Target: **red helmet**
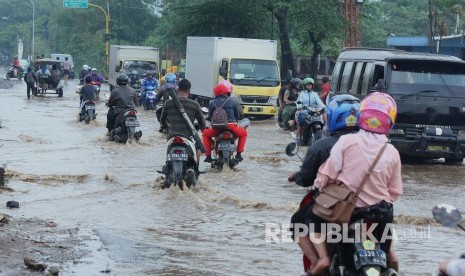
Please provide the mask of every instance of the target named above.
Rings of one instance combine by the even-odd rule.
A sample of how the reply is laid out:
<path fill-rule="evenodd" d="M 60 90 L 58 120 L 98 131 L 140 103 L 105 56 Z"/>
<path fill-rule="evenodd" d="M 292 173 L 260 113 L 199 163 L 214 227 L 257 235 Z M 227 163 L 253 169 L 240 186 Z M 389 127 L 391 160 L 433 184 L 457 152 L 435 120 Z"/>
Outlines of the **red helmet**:
<path fill-rule="evenodd" d="M 228 88 L 228 92 L 231 93 L 233 91 L 233 87 L 230 81 L 228 80 L 223 80 L 219 82 L 219 84 L 223 84 L 224 85 Z"/>
<path fill-rule="evenodd" d="M 219 84 L 214 87 L 214 95 L 216 96 L 223 95 L 227 95 L 229 92 L 228 86 L 227 88 L 224 84 Z"/>

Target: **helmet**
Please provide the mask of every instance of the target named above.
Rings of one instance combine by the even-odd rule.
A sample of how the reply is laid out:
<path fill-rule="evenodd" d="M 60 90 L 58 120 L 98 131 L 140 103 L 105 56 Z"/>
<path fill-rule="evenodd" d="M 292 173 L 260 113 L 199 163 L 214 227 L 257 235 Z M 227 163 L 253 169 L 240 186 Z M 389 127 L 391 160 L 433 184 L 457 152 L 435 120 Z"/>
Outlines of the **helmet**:
<path fill-rule="evenodd" d="M 117 77 L 116 81 L 117 85 L 127 85 L 129 83 L 129 79 L 127 75 L 125 74 L 121 74 Z"/>
<path fill-rule="evenodd" d="M 227 95 L 229 92 L 229 90 L 227 86 L 223 84 L 219 83 L 221 84 L 216 85 L 214 88 L 214 95 L 216 96 L 223 95 Z"/>
<path fill-rule="evenodd" d="M 360 100 L 352 95 L 346 94 L 341 94 L 330 98 L 326 109 L 328 130 L 332 132 L 340 130 L 358 128 L 358 123 L 357 119 L 360 106 Z"/>
<path fill-rule="evenodd" d="M 93 72 L 97 73 L 97 69 L 96 68 L 92 68 L 91 70 L 92 74 Z"/>
<path fill-rule="evenodd" d="M 132 70 L 131 73 L 133 75 L 138 75 L 138 72 L 136 70 Z"/>
<path fill-rule="evenodd" d="M 153 78 L 153 72 L 151 71 L 148 71 L 146 72 L 147 78 L 150 74 Z"/>
<path fill-rule="evenodd" d="M 233 89 L 233 87 L 229 80 L 223 80 L 218 83 L 221 84 L 222 84 L 228 88 L 228 92 L 231 93 L 232 93 Z"/>
<path fill-rule="evenodd" d="M 90 69 L 89 68 L 89 66 L 87 65 L 83 65 L 83 69 L 86 70 Z"/>
<path fill-rule="evenodd" d="M 360 128 L 371 132 L 383 134 L 388 134 L 393 125 L 394 125 L 397 113 L 397 107 L 395 102 L 392 97 L 387 94 L 379 92 L 373 92 L 363 99 L 360 106 L 359 115 L 358 120 Z"/>
<path fill-rule="evenodd" d="M 302 86 L 302 82 L 301 79 L 297 78 L 292 78 L 290 82 L 290 88 L 293 89 L 297 89 L 297 85 L 298 85 Z M 301 90 L 301 87 L 300 88 Z"/>
<path fill-rule="evenodd" d="M 311 78 L 305 78 L 303 81 L 304 88 L 307 84 L 311 83 L 310 84 L 314 85 L 314 80 Z"/>
<path fill-rule="evenodd" d="M 165 78 L 165 82 L 168 83 L 170 83 L 175 84 L 176 82 L 176 78 L 175 74 L 171 73 L 167 73 L 169 74 L 166 74 Z"/>

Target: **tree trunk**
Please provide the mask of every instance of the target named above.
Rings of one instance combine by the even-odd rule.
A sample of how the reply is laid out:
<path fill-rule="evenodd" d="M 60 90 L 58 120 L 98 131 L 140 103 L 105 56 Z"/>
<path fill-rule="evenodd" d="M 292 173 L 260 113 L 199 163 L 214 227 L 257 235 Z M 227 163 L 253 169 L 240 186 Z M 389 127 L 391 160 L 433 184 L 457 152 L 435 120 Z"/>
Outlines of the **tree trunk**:
<path fill-rule="evenodd" d="M 289 38 L 287 27 L 287 8 L 286 11 L 282 13 L 275 13 L 275 16 L 278 22 L 279 31 L 280 33 L 279 37 L 281 46 L 281 79 L 286 80 L 288 76 L 287 75 L 288 70 L 292 70 L 294 76 L 295 71 L 295 67 L 291 48 Z"/>
<path fill-rule="evenodd" d="M 313 52 L 311 57 L 310 76 L 316 80 L 318 67 L 318 57 L 322 52 L 322 47 L 320 43 L 320 40 L 316 38 L 316 37 L 312 32 L 308 32 L 311 43 L 312 41 L 313 48 Z"/>

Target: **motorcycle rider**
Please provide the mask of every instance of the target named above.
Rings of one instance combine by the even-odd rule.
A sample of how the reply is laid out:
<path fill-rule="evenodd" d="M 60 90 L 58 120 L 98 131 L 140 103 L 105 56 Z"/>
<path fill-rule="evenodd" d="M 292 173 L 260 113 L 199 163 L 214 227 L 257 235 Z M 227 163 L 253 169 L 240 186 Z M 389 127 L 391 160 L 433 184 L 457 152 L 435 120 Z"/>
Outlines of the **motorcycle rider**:
<path fill-rule="evenodd" d="M 93 83 L 94 83 L 100 87 L 103 82 L 103 78 L 101 74 L 99 74 L 96 68 L 92 68 L 91 71 L 91 73 L 87 75 L 91 77 Z"/>
<path fill-rule="evenodd" d="M 278 96 L 277 102 L 278 110 L 278 126 L 282 128 L 283 128 L 282 116 L 282 112 L 283 110 L 285 105 L 283 97 L 284 97 L 284 93 L 290 88 L 290 80 L 292 79 L 287 79 L 285 83 L 280 89 Z"/>
<path fill-rule="evenodd" d="M 89 73 L 89 66 L 87 65 L 83 65 L 83 68 L 79 73 L 80 84 L 84 84 L 84 79 Z"/>
<path fill-rule="evenodd" d="M 461 254 L 463 255 L 458 259 L 452 260 L 447 260 L 440 262 L 439 269 L 440 273 L 450 276 L 464 276 L 465 274 L 465 254 Z"/>
<path fill-rule="evenodd" d="M 397 111 L 396 103 L 387 93 L 373 92 L 361 101 L 358 119 L 360 130 L 357 134 L 348 134 L 340 137 L 331 150 L 329 159 L 319 168 L 314 184 L 319 190 L 324 189 L 327 183 L 339 181 L 355 192 L 365 175 L 368 168 L 372 163 L 382 147 L 388 142 L 387 135 L 394 124 Z M 403 192 L 402 184 L 400 154 L 392 144 L 388 144 L 374 170 L 369 176 L 365 186 L 357 198 L 356 207 L 383 206 L 389 211 L 378 224 L 373 231 L 374 236 L 382 235 L 386 225 L 392 223 L 393 215 L 392 205 Z M 321 240 L 321 225 L 327 222 L 317 216 L 310 210 L 306 215 L 306 224 L 312 223 L 314 232 L 309 234 L 318 255 L 318 259 L 311 271 L 312 275 L 317 275 L 325 271 L 330 265 L 331 261 L 329 257 L 326 242 Z M 381 243 L 381 249 L 388 253 L 391 246 L 391 239 Z"/>
<path fill-rule="evenodd" d="M 151 71 L 147 71 L 146 77 L 144 79 L 141 84 L 141 99 L 142 103 L 145 103 L 146 97 L 146 91 L 147 87 L 154 87 L 155 90 L 158 90 L 158 81 L 153 76 L 153 72 Z"/>
<path fill-rule="evenodd" d="M 168 129 L 168 140 L 175 135 L 182 135 L 190 138 L 192 135 L 180 111 L 172 99 L 168 99 L 165 103 L 161 112 L 160 123 L 162 127 Z M 202 115 L 201 107 L 197 102 L 190 99 L 188 97 L 190 93 L 191 83 L 186 79 L 182 79 L 179 84 L 179 88 L 177 92 L 179 100 L 193 125 L 196 119 L 201 131 L 206 128 L 205 118 Z M 199 145 L 196 144 L 197 166 L 201 154 Z M 170 93 L 166 90 L 165 88 L 165 93 Z M 166 81 L 168 84 L 168 79 Z"/>
<path fill-rule="evenodd" d="M 300 171 L 292 172 L 288 178 L 288 182 L 294 182 L 298 185 L 304 187 L 312 187 L 316 178 L 319 167 L 327 160 L 330 155 L 330 151 L 333 146 L 342 135 L 351 133 L 355 133 L 358 129 L 357 117 L 360 106 L 360 99 L 348 94 L 333 96 L 326 107 L 327 121 L 327 125 L 330 135 L 317 141 L 310 146 L 302 163 Z M 303 236 L 294 237 L 300 247 L 305 255 L 310 261 L 313 266 L 311 268 L 316 264 L 318 255 L 312 245 L 308 235 Z M 308 202 L 305 207 L 303 207 L 292 216 L 291 221 L 293 225 L 299 223 L 305 223 L 304 217 L 307 210 L 310 206 Z M 316 190 L 311 190 L 307 196 L 314 197 Z"/>
<path fill-rule="evenodd" d="M 283 124 L 283 130 L 290 130 L 292 127 L 290 121 L 293 123 L 296 109 L 296 102 L 298 98 L 299 93 L 302 87 L 302 81 L 298 78 L 293 78 L 290 82 L 290 88 L 284 93 L 283 100 L 284 104 L 283 111 L 281 116 Z"/>
<path fill-rule="evenodd" d="M 302 110 L 303 107 L 313 107 L 324 108 L 325 106 L 316 92 L 313 91 L 314 81 L 312 78 L 305 78 L 303 81 L 304 90 L 301 91 L 296 102 L 300 102 L 302 104 L 297 104 L 297 110 L 295 115 L 298 127 L 297 130 L 297 143 L 300 144 L 301 140 L 301 135 L 304 123 L 305 123 L 305 119 L 308 115 L 308 110 L 306 109 Z M 324 122 L 326 122 L 326 115 L 324 112 L 323 117 Z"/>
<path fill-rule="evenodd" d="M 178 88 L 176 82 L 176 77 L 174 74 L 170 73 L 166 74 L 165 78 L 164 83 L 160 88 L 159 94 L 158 92 L 155 102 L 156 101 L 157 102 L 161 101 L 162 103 L 166 103 L 166 102 L 169 98 L 169 92 L 168 90 L 172 89 L 177 90 Z M 156 112 L 157 120 L 160 122 L 162 110 L 161 108 L 158 108 Z M 159 133 L 163 133 L 165 129 L 162 123 L 160 126 Z M 189 90 L 190 92 L 190 87 Z"/>
<path fill-rule="evenodd" d="M 95 100 L 97 92 L 97 89 L 91 84 L 92 80 L 90 76 L 86 76 L 85 79 L 85 83 L 80 90 L 80 101 L 81 99 L 80 108 L 80 115 L 82 114 L 85 102 L 90 99 L 91 99 Z"/>
<path fill-rule="evenodd" d="M 118 87 L 114 89 L 111 93 L 110 97 L 106 105 L 110 108 L 107 114 L 107 122 L 106 127 L 108 131 L 107 135 L 110 136 L 112 131 L 115 126 L 117 116 L 122 112 L 128 109 L 134 109 L 137 104 L 137 95 L 133 88 L 128 86 L 129 82 L 129 77 L 125 74 L 120 74 L 116 80 Z"/>
<path fill-rule="evenodd" d="M 226 113 L 228 118 L 228 124 L 227 129 L 231 131 L 238 139 L 237 153 L 235 158 L 240 161 L 243 161 L 242 153 L 244 149 L 247 137 L 247 130 L 237 125 L 237 121 L 242 118 L 238 109 L 237 103 L 229 97 L 230 91 L 226 85 L 220 83 L 214 87 L 214 92 L 215 98 L 210 102 L 209 107 L 209 111 L 207 120 L 211 118 L 215 109 L 218 107 L 222 106 Z M 206 158 L 203 162 L 212 162 L 211 153 L 211 138 L 215 137 L 220 134 L 222 130 L 213 128 L 206 128 L 202 133 L 203 142 L 205 146 L 206 150 Z"/>

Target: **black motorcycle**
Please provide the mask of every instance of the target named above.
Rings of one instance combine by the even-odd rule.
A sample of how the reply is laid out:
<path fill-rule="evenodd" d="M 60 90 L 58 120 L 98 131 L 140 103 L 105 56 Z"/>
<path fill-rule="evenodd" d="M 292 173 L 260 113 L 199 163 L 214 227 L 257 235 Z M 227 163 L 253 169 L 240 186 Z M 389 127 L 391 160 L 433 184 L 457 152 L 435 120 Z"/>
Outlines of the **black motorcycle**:
<path fill-rule="evenodd" d="M 139 141 L 142 135 L 142 131 L 136 131 L 136 127 L 141 126 L 137 118 L 137 111 L 134 109 L 129 109 L 122 112 L 117 116 L 116 121 L 115 127 L 110 133 L 110 140 L 115 141 L 119 143 L 126 143 L 128 140 L 130 144 L 134 141 Z"/>
<path fill-rule="evenodd" d="M 165 178 L 163 188 L 168 188 L 172 185 L 178 186 L 182 191 L 183 187 L 183 180 L 188 188 L 195 186 L 198 180 L 199 172 L 197 165 L 197 159 L 195 145 L 191 139 L 182 135 L 176 135 L 169 140 L 168 143 L 166 164 L 163 166 L 162 170 L 157 172 L 164 174 Z"/>
<path fill-rule="evenodd" d="M 316 107 L 305 107 L 308 113 L 305 117 L 305 120 L 303 126 L 301 137 L 301 141 L 302 145 L 306 145 L 309 146 L 322 137 L 322 132 L 324 124 L 323 116 L 324 108 Z"/>
<path fill-rule="evenodd" d="M 96 107 L 95 102 L 93 99 L 90 99 L 86 100 L 83 106 L 79 115 L 80 115 L 80 121 L 81 123 L 84 119 L 87 125 L 88 124 L 89 124 L 91 120 L 92 120 L 96 119 L 97 113 L 94 111 L 96 111 Z"/>

